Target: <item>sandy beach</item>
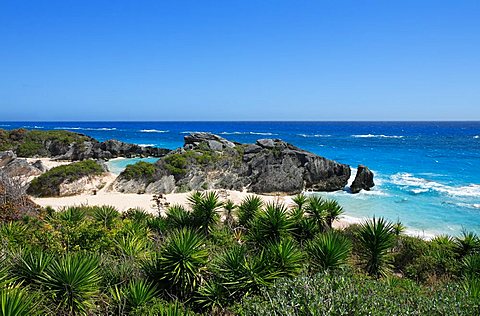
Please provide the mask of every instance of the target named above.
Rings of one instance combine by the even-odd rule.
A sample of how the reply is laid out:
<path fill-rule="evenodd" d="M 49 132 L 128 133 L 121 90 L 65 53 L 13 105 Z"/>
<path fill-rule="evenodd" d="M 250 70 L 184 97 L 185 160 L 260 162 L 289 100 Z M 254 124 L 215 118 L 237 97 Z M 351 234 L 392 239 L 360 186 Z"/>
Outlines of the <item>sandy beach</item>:
<path fill-rule="evenodd" d="M 44 198 L 34 198 L 34 202 L 44 207 L 49 206 L 57 210 L 67 206 L 82 205 L 89 205 L 93 206 L 110 205 L 116 207 L 119 211 L 123 212 L 129 209 L 138 207 L 155 214 L 159 212 L 153 198 L 154 194 L 130 194 L 108 191 L 99 191 L 96 195 L 86 194 L 71 196 Z M 230 199 L 236 204 L 242 203 L 241 201 L 253 193 L 227 190 L 219 190 L 222 200 Z M 188 205 L 187 199 L 191 192 L 186 193 L 173 193 L 164 195 L 166 200 L 170 205 L 175 204 Z M 292 196 L 281 196 L 258 195 L 266 202 L 281 202 L 288 206 L 292 206 Z M 346 216 L 342 216 L 339 220 L 334 223 L 334 227 L 339 228 L 343 228 L 353 223 L 359 223 L 361 219 Z"/>

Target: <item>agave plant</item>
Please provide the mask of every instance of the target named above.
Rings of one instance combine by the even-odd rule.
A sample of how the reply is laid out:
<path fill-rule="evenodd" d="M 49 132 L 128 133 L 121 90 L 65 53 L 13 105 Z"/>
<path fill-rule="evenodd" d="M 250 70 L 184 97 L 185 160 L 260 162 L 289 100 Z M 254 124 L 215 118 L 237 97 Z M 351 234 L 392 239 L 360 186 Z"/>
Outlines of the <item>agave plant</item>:
<path fill-rule="evenodd" d="M 332 270 L 340 268 L 345 265 L 352 248 L 350 240 L 333 230 L 317 236 L 316 238 L 308 243 L 306 248 L 308 253 L 313 270 L 320 271 Z"/>
<path fill-rule="evenodd" d="M 217 221 L 219 217 L 218 210 L 223 204 L 220 200 L 219 196 L 216 192 L 212 191 L 211 192 L 207 192 L 199 196 L 195 193 L 188 198 L 188 199 L 192 206 L 192 216 L 193 222 L 195 226 L 202 230 L 205 235 L 209 234 L 213 226 Z"/>
<path fill-rule="evenodd" d="M 205 248 L 205 242 L 203 237 L 196 232 L 189 229 L 184 229 L 176 231 L 168 238 L 160 254 L 152 260 L 144 263 L 144 269 L 147 275 L 155 282 L 164 287 L 165 286 L 182 297 L 188 297 L 198 285 L 207 262 L 208 254 Z"/>
<path fill-rule="evenodd" d="M 67 254 L 54 260 L 47 268 L 40 280 L 41 284 L 47 288 L 52 295 L 53 300 L 57 307 L 57 313 L 62 314 L 75 315 L 80 314 L 84 315 L 89 313 L 89 310 L 94 306 L 93 300 L 99 292 L 99 283 L 101 279 L 98 272 L 98 267 L 99 261 L 97 257 L 92 256 L 78 253 L 80 254 Z"/>
<path fill-rule="evenodd" d="M 273 243 L 267 246 L 267 255 L 270 266 L 277 272 L 279 277 L 293 277 L 297 275 L 302 269 L 305 258 L 304 254 L 300 250 L 294 242 L 290 239 L 285 239 L 277 243 Z"/>
<path fill-rule="evenodd" d="M 116 218 L 117 219 L 120 215 L 120 214 L 116 208 L 112 206 L 104 205 L 105 206 L 94 207 L 92 212 L 92 216 L 97 222 L 101 222 L 104 226 L 106 228 L 111 228 Z"/>
<path fill-rule="evenodd" d="M 283 204 L 277 203 L 268 203 L 263 212 L 259 213 L 251 225 L 251 234 L 254 240 L 260 243 L 278 242 L 290 232 L 293 230 L 293 223 L 289 216 L 287 208 Z"/>
<path fill-rule="evenodd" d="M 480 239 L 475 233 L 463 231 L 462 236 L 458 237 L 455 238 L 455 242 L 456 244 L 455 249 L 460 258 L 473 253 L 479 250 L 480 250 Z"/>
<path fill-rule="evenodd" d="M 40 281 L 42 276 L 44 272 L 48 267 L 54 258 L 52 254 L 48 254 L 40 249 L 35 249 L 27 248 L 15 255 L 12 260 L 12 273 L 20 280 L 28 284 Z"/>
<path fill-rule="evenodd" d="M 243 200 L 238 207 L 238 220 L 240 225 L 248 228 L 253 220 L 257 215 L 260 211 L 263 205 L 263 201 L 259 196 L 250 195 L 243 199 Z"/>
<path fill-rule="evenodd" d="M 308 200 L 305 208 L 309 217 L 317 226 L 320 230 L 324 230 L 327 222 L 327 213 L 324 206 L 325 200 L 319 196 L 313 195 L 308 197 Z"/>
<path fill-rule="evenodd" d="M 27 290 L 17 287 L 13 285 L 5 288 L 0 288 L 0 316 L 27 316 L 42 315 L 45 313 L 43 311 L 38 309 L 38 298 L 34 296 L 28 294 Z"/>
<path fill-rule="evenodd" d="M 323 204 L 323 208 L 325 211 L 325 219 L 327 227 L 331 229 L 332 227 L 333 222 L 339 218 L 344 212 L 344 211 L 341 205 L 335 200 L 325 200 Z"/>
<path fill-rule="evenodd" d="M 389 252 L 395 244 L 395 236 L 393 232 L 392 223 L 382 218 L 375 218 L 362 224 L 359 229 L 358 234 L 358 238 L 361 248 L 360 256 L 362 259 L 367 273 L 372 276 L 379 277 L 386 274 L 390 269 L 391 265 L 391 257 Z"/>

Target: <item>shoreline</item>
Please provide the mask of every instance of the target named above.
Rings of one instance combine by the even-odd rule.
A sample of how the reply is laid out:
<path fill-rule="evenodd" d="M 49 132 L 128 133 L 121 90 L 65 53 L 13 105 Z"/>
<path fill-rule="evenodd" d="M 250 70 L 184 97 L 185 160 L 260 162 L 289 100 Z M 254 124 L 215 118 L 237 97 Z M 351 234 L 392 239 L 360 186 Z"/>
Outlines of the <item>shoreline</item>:
<path fill-rule="evenodd" d="M 41 198 L 32 198 L 33 201 L 43 207 L 51 206 L 56 210 L 69 206 L 88 205 L 93 206 L 110 205 L 116 207 L 120 212 L 124 212 L 131 208 L 141 208 L 152 214 L 158 214 L 159 211 L 153 199 L 154 194 L 146 194 L 124 193 L 113 191 L 108 191 L 107 187 L 105 190 L 100 190 L 96 195 L 88 194 L 84 194 L 69 196 Z M 292 206 L 292 195 L 264 195 L 251 193 L 244 191 L 222 190 L 211 190 L 218 192 L 223 201 L 229 199 L 238 205 L 246 196 L 255 195 L 261 197 L 265 203 L 272 202 L 278 202 L 283 203 L 288 207 Z M 360 224 L 372 218 L 362 218 L 349 215 L 346 209 L 345 212 L 339 219 L 334 222 L 333 227 L 339 229 L 344 229 L 349 226 L 355 224 Z M 194 191 L 182 193 L 171 193 L 163 195 L 168 203 L 171 205 L 177 204 L 188 205 L 187 197 Z M 436 234 L 429 233 L 409 228 L 403 234 L 427 240 L 434 238 Z"/>

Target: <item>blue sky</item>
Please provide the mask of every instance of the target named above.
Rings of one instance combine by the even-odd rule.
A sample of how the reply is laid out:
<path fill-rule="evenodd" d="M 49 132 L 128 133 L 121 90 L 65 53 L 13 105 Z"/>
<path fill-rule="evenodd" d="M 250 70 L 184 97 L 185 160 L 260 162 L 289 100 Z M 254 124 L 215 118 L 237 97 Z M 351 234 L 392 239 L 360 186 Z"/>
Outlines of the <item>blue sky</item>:
<path fill-rule="evenodd" d="M 480 120 L 480 1 L 258 1 L 101 1 L 40 1 L 2 0 L 0 4 L 0 120 Z"/>

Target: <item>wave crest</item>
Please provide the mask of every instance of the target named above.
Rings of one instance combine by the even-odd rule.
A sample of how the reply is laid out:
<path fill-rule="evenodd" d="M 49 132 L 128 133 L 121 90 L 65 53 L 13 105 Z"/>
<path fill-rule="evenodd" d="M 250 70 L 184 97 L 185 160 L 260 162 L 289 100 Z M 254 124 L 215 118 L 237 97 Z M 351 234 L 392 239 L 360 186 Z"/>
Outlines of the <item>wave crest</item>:
<path fill-rule="evenodd" d="M 314 138 L 325 137 L 329 137 L 332 135 L 326 134 L 297 134 L 297 136 L 300 136 L 306 138 Z"/>
<path fill-rule="evenodd" d="M 357 135 L 351 135 L 351 137 L 358 138 L 392 138 L 397 139 L 404 138 L 404 136 L 400 135 L 387 135 L 379 134 L 381 135 L 367 134 L 359 134 Z"/>
<path fill-rule="evenodd" d="M 170 130 L 165 130 L 149 129 L 143 129 L 138 132 L 147 133 L 168 133 L 169 131 Z"/>
<path fill-rule="evenodd" d="M 398 173 L 391 176 L 391 183 L 407 188 L 411 192 L 415 194 L 419 194 L 429 192 L 434 192 L 442 194 L 446 194 L 451 196 L 462 197 L 480 197 L 480 184 L 471 184 L 463 186 L 452 186 L 444 184 L 434 181 L 422 178 L 416 177 L 412 174 L 408 173 Z"/>

